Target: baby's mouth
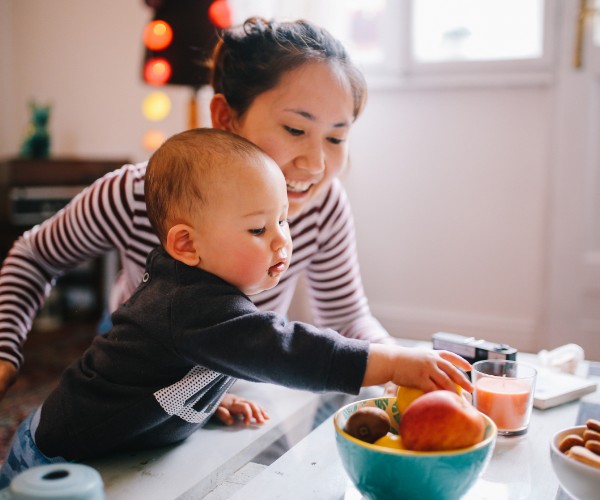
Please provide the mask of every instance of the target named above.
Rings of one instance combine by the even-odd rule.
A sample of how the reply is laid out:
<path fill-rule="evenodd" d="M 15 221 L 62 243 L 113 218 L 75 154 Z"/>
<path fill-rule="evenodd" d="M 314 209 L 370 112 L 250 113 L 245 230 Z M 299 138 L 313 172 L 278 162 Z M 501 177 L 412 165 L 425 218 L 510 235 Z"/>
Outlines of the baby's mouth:
<path fill-rule="evenodd" d="M 293 193 L 304 193 L 308 191 L 312 187 L 313 183 L 311 182 L 294 181 L 290 180 L 286 180 L 287 190 Z"/>
<path fill-rule="evenodd" d="M 268 271 L 268 276 L 273 277 L 282 274 L 286 269 L 286 262 L 282 261 L 270 267 Z"/>

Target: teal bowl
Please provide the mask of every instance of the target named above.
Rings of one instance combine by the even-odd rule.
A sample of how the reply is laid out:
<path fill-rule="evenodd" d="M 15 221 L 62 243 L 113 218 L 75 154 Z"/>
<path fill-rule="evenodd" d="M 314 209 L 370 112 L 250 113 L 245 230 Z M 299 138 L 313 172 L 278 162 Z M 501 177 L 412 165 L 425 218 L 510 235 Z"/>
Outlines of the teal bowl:
<path fill-rule="evenodd" d="M 394 499 L 443 500 L 458 499 L 470 489 L 484 470 L 491 458 L 497 435 L 497 427 L 490 418 L 482 414 L 486 422 L 484 438 L 481 442 L 471 447 L 451 451 L 435 452 L 420 452 L 396 449 L 370 444 L 355 438 L 343 431 L 346 422 L 351 415 L 361 407 L 370 406 L 378 407 L 386 411 L 390 417 L 393 432 L 397 433 L 401 416 L 396 405 L 396 397 L 382 397 L 351 403 L 339 409 L 334 416 L 337 448 L 345 470 L 357 488 L 367 499 Z"/>

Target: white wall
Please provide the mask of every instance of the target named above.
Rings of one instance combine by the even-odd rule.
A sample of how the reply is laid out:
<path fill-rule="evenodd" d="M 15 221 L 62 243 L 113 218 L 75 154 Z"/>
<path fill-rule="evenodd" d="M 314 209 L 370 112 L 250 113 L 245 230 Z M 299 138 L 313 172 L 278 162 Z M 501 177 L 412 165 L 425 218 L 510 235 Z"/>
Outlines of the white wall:
<path fill-rule="evenodd" d="M 432 332 L 443 329 L 509 343 L 521 349 L 537 350 L 545 346 L 540 330 L 544 285 L 546 279 L 549 124 L 553 107 L 551 87 L 516 87 L 508 89 L 400 90 L 372 90 L 366 111 L 353 130 L 352 166 L 346 177 L 356 219 L 361 264 L 372 309 L 394 335 L 429 339 Z M 17 154 L 27 119 L 27 101 L 32 98 L 53 103 L 51 129 L 54 156 L 129 157 L 135 161 L 147 158 L 141 144 L 142 133 L 152 126 L 141 116 L 140 105 L 150 88 L 141 82 L 142 30 L 151 13 L 142 0 L 0 0 L 0 91 L 0 157 Z M 167 88 L 175 107 L 169 119 L 159 124 L 169 136 L 185 127 L 187 89 Z"/>
<path fill-rule="evenodd" d="M 538 349 L 536 339 L 544 282 L 548 168 L 546 154 L 549 138 L 550 90 L 542 88 L 513 88 L 508 90 L 478 89 L 373 92 L 365 114 L 357 124 L 353 134 L 353 164 L 347 183 L 355 212 L 360 253 L 365 283 L 373 310 L 393 333 L 429 338 L 433 330 L 446 329 L 490 339 L 498 339 L 525 349 Z"/>
<path fill-rule="evenodd" d="M 126 157 L 138 162 L 148 156 L 141 143 L 143 132 L 156 126 L 142 117 L 141 106 L 144 97 L 154 89 L 143 83 L 140 76 L 143 56 L 142 34 L 144 26 L 151 18 L 152 12 L 142 0 L 0 0 L 0 26 L 2 35 L 0 89 L 9 91 L 2 97 L 1 114 L 0 156 L 14 155 L 18 152 L 28 120 L 28 103 L 31 98 L 53 104 L 50 126 L 52 138 L 52 154 L 56 156 L 70 156 L 119 158 Z M 192 91 L 179 87 L 170 87 L 167 91 L 173 102 L 172 114 L 159 125 L 168 136 L 181 130 L 186 126 L 186 103 Z"/>

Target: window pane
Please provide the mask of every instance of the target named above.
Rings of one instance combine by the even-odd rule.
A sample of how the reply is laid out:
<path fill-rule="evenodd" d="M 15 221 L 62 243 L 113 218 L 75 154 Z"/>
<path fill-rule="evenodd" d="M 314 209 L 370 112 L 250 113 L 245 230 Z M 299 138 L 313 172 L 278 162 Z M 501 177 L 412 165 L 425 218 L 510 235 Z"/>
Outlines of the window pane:
<path fill-rule="evenodd" d="M 416 61 L 423 63 L 457 61 L 481 61 L 537 58 L 543 56 L 544 0 L 420 0 L 412 2 L 413 48 L 413 55 Z"/>
<path fill-rule="evenodd" d="M 593 31 L 594 35 L 593 38 L 595 46 L 600 46 L 600 0 L 595 0 L 594 5 L 595 10 L 593 18 Z"/>
<path fill-rule="evenodd" d="M 386 34 L 384 23 L 386 15 L 387 0 L 233 0 L 229 0 L 233 13 L 234 23 L 239 24 L 249 17 L 254 16 L 260 16 L 269 19 L 285 20 L 306 19 L 326 28 L 338 39 L 342 42 L 356 63 L 370 65 L 383 63 L 385 57 L 384 46 L 384 38 Z"/>

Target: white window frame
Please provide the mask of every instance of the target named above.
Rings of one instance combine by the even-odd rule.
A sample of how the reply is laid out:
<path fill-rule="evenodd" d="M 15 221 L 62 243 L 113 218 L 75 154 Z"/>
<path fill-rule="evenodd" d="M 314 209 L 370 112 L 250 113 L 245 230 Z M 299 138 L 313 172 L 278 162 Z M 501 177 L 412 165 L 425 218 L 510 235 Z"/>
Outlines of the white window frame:
<path fill-rule="evenodd" d="M 556 24 L 558 11 L 557 0 L 544 0 L 544 16 L 542 57 L 530 59 L 488 61 L 430 62 L 425 63 L 417 61 L 412 57 L 412 15 L 413 3 L 419 0 L 389 0 L 385 32 L 391 35 L 390 39 L 385 41 L 385 45 L 388 49 L 385 59 L 390 62 L 386 68 L 378 67 L 362 67 L 370 87 L 382 88 L 429 88 L 470 86 L 481 87 L 510 86 L 532 86 L 547 85 L 553 82 L 557 37 Z M 401 19 L 400 29 L 395 20 Z"/>
<path fill-rule="evenodd" d="M 359 64 L 371 88 L 425 88 L 456 87 L 537 86 L 551 84 L 554 78 L 557 26 L 561 0 L 544 0 L 544 16 L 542 56 L 538 58 L 490 61 L 430 62 L 425 63 L 417 61 L 412 57 L 411 45 L 412 41 L 412 23 L 413 5 L 420 0 L 387 0 L 387 10 L 384 22 L 384 64 Z M 320 2 L 307 1 L 305 8 L 295 4 L 294 16 L 303 17 L 299 12 L 304 11 L 309 20 L 312 9 L 319 9 Z M 261 0 L 241 0 L 247 2 L 255 2 L 259 11 Z M 277 0 L 282 2 L 286 6 L 286 0 Z M 324 24 L 313 18 L 317 24 Z M 271 0 L 262 0 L 268 4 Z"/>

